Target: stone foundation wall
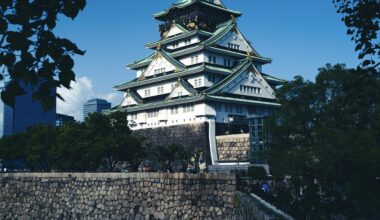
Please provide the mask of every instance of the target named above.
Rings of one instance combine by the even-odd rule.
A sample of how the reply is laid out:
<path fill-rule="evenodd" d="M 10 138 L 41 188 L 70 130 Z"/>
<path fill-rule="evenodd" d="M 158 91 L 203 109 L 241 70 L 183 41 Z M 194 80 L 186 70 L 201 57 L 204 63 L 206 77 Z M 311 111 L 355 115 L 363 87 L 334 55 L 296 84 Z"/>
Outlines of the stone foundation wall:
<path fill-rule="evenodd" d="M 134 135 L 145 137 L 150 144 L 156 145 L 160 145 L 164 146 L 172 144 L 180 144 L 186 147 L 199 148 L 204 150 L 204 152 L 209 153 L 208 125 L 208 123 L 192 123 L 194 124 L 172 126 L 166 127 L 153 128 L 137 130 L 133 131 Z"/>
<path fill-rule="evenodd" d="M 134 173 L 126 174 L 83 174 L 52 173 L 48 174 L 0 174 L 0 219 L 113 219 L 232 219 L 234 210 L 233 204 L 236 193 L 236 187 L 235 176 L 208 174 L 191 175 L 185 174 Z"/>
<path fill-rule="evenodd" d="M 249 149 L 249 134 L 238 134 L 236 135 L 229 135 L 217 136 L 216 138 L 216 142 L 219 161 L 248 161 Z"/>

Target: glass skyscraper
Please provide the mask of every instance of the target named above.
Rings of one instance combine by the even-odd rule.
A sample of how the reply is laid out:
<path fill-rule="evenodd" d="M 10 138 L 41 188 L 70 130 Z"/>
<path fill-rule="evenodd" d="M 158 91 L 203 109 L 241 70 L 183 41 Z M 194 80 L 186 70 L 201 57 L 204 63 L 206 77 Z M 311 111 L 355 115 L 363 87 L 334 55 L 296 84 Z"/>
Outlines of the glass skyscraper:
<path fill-rule="evenodd" d="M 100 99 L 92 99 L 88 101 L 83 105 L 83 118 L 86 119 L 89 115 L 90 114 L 96 112 L 101 112 L 103 111 L 111 108 L 111 103 L 107 102 L 106 100 Z"/>
<path fill-rule="evenodd" d="M 21 132 L 26 131 L 30 127 L 34 125 L 40 124 L 49 125 L 55 126 L 56 120 L 56 106 L 50 110 L 45 113 L 42 107 L 41 102 L 32 100 L 32 96 L 33 92 L 35 92 L 37 88 L 30 85 L 26 85 L 20 82 L 20 86 L 24 89 L 26 93 L 20 96 L 17 96 L 15 100 L 15 104 L 14 108 L 4 105 L 4 125 L 3 135 L 6 136 L 12 135 Z"/>

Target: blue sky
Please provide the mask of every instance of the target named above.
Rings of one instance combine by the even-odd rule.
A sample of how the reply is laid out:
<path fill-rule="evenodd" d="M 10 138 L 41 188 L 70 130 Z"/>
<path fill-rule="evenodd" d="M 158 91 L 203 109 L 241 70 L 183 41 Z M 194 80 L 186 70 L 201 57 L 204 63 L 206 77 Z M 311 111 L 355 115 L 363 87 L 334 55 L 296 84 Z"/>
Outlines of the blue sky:
<path fill-rule="evenodd" d="M 87 8 L 73 21 L 63 18 L 58 24 L 56 32 L 59 36 L 66 37 L 77 43 L 80 48 L 88 51 L 84 57 L 75 57 L 76 63 L 75 67 L 78 83 L 74 86 L 74 90 L 61 92 L 68 102 L 58 104 L 58 112 L 74 115 L 77 119 L 81 119 L 82 104 L 88 99 L 95 97 L 101 97 L 110 100 L 114 105 L 121 100 L 121 94 L 113 90 L 113 86 L 131 80 L 135 76 L 134 72 L 126 69 L 126 65 L 147 55 L 151 52 L 143 47 L 145 43 L 154 41 L 159 39 L 158 28 L 159 23 L 152 18 L 152 14 L 169 7 L 175 0 L 88 0 Z M 313 81 L 318 69 L 328 63 L 346 63 L 348 67 L 354 67 L 358 64 L 357 55 L 354 51 L 355 45 L 346 34 L 346 29 L 334 7 L 331 0 L 290 0 L 286 1 L 276 0 L 223 0 L 224 5 L 232 9 L 242 11 L 243 15 L 238 21 L 239 26 L 245 37 L 251 41 L 255 49 L 262 55 L 273 59 L 273 63 L 263 67 L 263 72 L 285 79 L 290 79 L 297 74 Z"/>
<path fill-rule="evenodd" d="M 299 74 L 308 79 L 313 79 L 317 72 L 318 68 L 329 62 L 334 63 L 346 63 L 349 67 L 358 65 L 357 55 L 354 51 L 354 45 L 346 34 L 346 29 L 335 9 L 331 0 L 291 0 L 287 1 L 271 0 L 223 0 L 226 6 L 233 9 L 242 11 L 243 15 L 238 21 L 239 26 L 244 35 L 252 42 L 256 50 L 264 56 L 272 58 L 274 62 L 264 67 L 264 72 L 287 79 L 291 79 L 295 75 Z M 158 39 L 158 22 L 152 18 L 152 14 L 170 6 L 176 0 L 114 0 L 110 1 L 96 0 L 89 0 L 85 10 L 74 22 L 64 19 L 59 24 L 58 33 L 71 39 L 88 52 L 85 56 L 76 58 L 76 71 L 78 75 L 90 78 L 96 91 L 102 93 L 112 92 L 112 86 L 122 83 L 133 78 L 134 72 L 125 70 L 126 65 L 147 55 L 151 52 L 144 48 L 144 44 Z"/>

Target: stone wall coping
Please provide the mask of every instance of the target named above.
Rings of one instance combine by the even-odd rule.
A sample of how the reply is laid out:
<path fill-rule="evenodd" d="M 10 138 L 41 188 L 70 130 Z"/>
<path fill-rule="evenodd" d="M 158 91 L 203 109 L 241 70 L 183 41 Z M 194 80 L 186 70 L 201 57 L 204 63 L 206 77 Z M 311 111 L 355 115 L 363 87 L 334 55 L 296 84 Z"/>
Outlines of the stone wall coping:
<path fill-rule="evenodd" d="M 116 179 L 194 179 L 229 180 L 236 180 L 236 175 L 206 173 L 202 174 L 173 173 L 57 173 L 53 172 L 51 173 L 0 173 L 0 178 L 61 178 L 70 178 L 91 179 L 95 178 L 104 179 L 109 179 L 107 178 Z"/>
<path fill-rule="evenodd" d="M 242 133 L 244 134 L 240 134 L 226 135 L 216 136 L 217 141 L 218 139 L 222 139 L 237 138 L 247 138 L 249 137 L 249 133 Z"/>

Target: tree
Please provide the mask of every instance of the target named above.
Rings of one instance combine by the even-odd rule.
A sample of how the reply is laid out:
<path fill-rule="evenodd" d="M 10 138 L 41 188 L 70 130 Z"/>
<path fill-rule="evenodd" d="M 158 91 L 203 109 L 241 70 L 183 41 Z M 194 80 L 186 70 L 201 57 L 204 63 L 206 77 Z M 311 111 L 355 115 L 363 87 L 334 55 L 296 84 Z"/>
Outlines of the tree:
<path fill-rule="evenodd" d="M 32 85 L 38 89 L 33 95 L 33 100 L 41 100 L 43 105 L 46 110 L 50 108 L 54 105 L 56 97 L 53 97 L 51 91 L 61 86 L 70 89 L 71 82 L 75 80 L 75 75 L 73 71 L 74 63 L 72 57 L 75 55 L 84 55 L 84 51 L 80 50 L 74 43 L 67 39 L 56 36 L 53 31 L 60 16 L 65 16 L 72 19 L 76 18 L 79 12 L 83 10 L 86 4 L 86 0 L 0 0 L 0 81 L 7 80 L 7 85 L 1 93 L 1 98 L 6 105 L 14 106 L 15 96 L 21 95 L 25 92 L 20 85 L 21 82 L 28 85 Z M 64 99 L 58 94 L 56 95 L 61 99 Z"/>
<path fill-rule="evenodd" d="M 333 0 L 338 12 L 342 14 L 343 16 L 342 20 L 348 28 L 347 33 L 348 35 L 352 35 L 352 41 L 354 41 L 356 45 L 355 51 L 360 51 L 359 59 L 363 59 L 362 66 L 365 67 L 372 67 L 377 68 L 380 64 L 380 41 L 378 37 L 380 30 L 380 1 L 376 0 L 362 0 L 358 1 L 346 0 Z"/>
<path fill-rule="evenodd" d="M 83 140 L 85 128 L 84 123 L 72 122 L 59 127 L 57 131 L 56 142 L 49 153 L 51 160 L 51 168 L 55 170 L 62 171 L 88 171 L 90 167 L 88 161 L 84 157 L 90 149 L 88 149 L 87 141 Z"/>
<path fill-rule="evenodd" d="M 304 80 L 300 77 L 296 77 L 293 81 L 287 83 L 278 91 L 282 107 L 271 116 L 266 123 L 271 134 L 272 140 L 270 148 L 269 163 L 272 169 L 272 174 L 277 177 L 291 176 L 293 188 L 286 195 L 292 194 L 292 199 L 283 207 L 298 207 L 288 210 L 294 217 L 302 219 L 308 218 L 327 219 L 340 214 L 352 218 L 366 218 L 379 216 L 379 205 L 376 200 L 380 195 L 380 140 L 379 136 L 380 112 L 380 80 L 367 72 L 373 70 L 353 70 L 347 69 L 342 65 L 328 66 L 321 68 L 315 83 Z"/>
<path fill-rule="evenodd" d="M 55 145 L 56 135 L 55 129 L 53 126 L 41 125 L 37 125 L 28 129 L 25 135 L 26 135 L 27 139 L 25 147 L 26 159 L 27 162 L 35 172 L 36 170 L 40 171 L 50 171 L 50 164 L 51 160 L 50 155 L 51 148 Z"/>

